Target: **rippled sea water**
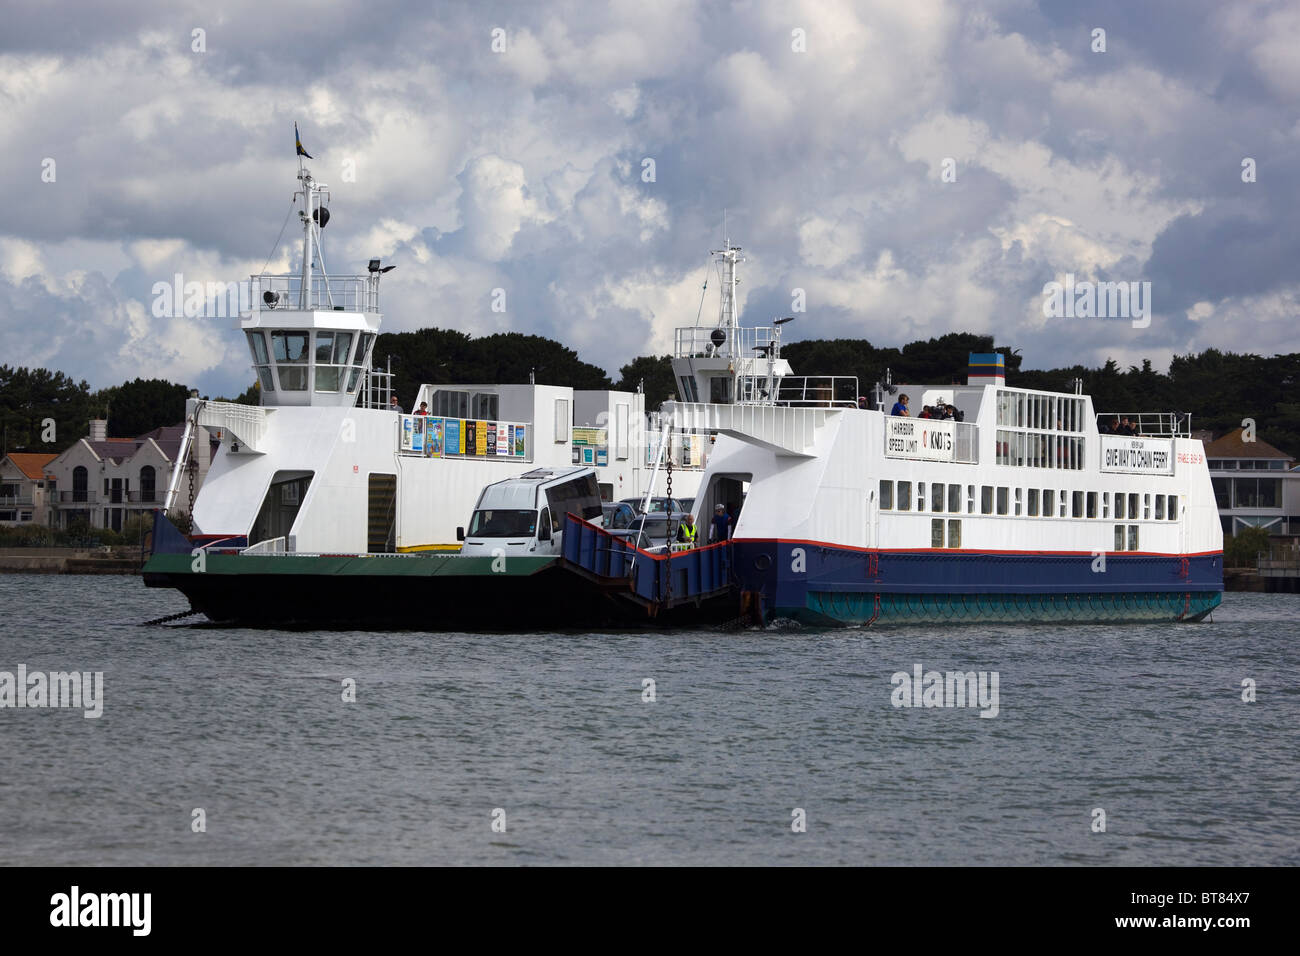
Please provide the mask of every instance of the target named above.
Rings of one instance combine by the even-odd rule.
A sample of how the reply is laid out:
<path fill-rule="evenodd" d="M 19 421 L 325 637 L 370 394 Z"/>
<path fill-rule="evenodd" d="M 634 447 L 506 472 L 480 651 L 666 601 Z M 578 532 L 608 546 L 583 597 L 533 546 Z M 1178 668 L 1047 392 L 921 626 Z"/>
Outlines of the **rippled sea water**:
<path fill-rule="evenodd" d="M 103 670 L 105 711 L 96 721 L 71 710 L 0 709 L 0 860 L 7 864 L 1300 864 L 1300 652 L 1296 651 L 1300 596 L 1231 593 L 1206 624 L 1044 627 L 1002 625 L 822 631 L 790 628 L 598 634 L 325 633 L 137 624 L 187 606 L 175 592 L 148 589 L 136 578 L 0 575 L 0 671 Z M 890 675 L 919 663 L 926 669 L 998 671 L 1000 713 L 990 720 L 974 709 L 895 709 Z M 806 812 L 807 832 L 791 832 L 793 809 Z M 1106 833 L 1091 832 L 1095 807 L 1106 813 Z M 1257 702 L 1242 702 L 1244 679 L 1256 681 Z M 206 833 L 191 830 L 194 808 L 204 809 Z M 356 681 L 356 703 L 341 700 L 348 677 Z M 656 702 L 643 702 L 643 680 L 653 679 Z M 504 811 L 505 833 L 491 829 L 496 809 Z"/>

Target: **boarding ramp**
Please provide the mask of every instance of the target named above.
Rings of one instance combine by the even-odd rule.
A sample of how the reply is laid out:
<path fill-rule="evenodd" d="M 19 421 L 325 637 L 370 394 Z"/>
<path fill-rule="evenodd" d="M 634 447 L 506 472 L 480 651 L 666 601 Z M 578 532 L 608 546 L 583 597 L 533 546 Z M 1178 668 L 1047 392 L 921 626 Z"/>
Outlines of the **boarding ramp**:
<path fill-rule="evenodd" d="M 598 585 L 602 591 L 616 599 L 641 605 L 652 618 L 664 610 L 685 605 L 695 605 L 734 594 L 731 578 L 731 545 L 725 542 L 691 549 L 661 553 L 639 550 L 625 538 L 615 535 L 572 514 L 567 514 L 561 543 L 565 568 Z"/>

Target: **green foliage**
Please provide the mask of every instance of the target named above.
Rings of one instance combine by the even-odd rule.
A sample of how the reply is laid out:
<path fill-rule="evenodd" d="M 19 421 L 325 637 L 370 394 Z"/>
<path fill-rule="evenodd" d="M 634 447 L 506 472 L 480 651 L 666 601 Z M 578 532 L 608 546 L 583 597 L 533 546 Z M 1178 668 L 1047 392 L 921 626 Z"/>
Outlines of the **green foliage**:
<path fill-rule="evenodd" d="M 373 351 L 375 367 L 383 369 L 388 355 L 393 358 L 394 387 L 404 407 L 408 407 L 421 384 L 527 384 L 532 371 L 538 384 L 566 385 L 583 390 L 610 389 L 612 385 L 602 368 L 580 361 L 576 352 L 551 339 L 518 333 L 496 334 L 475 339 L 464 333 L 434 328 L 410 332 L 380 334 Z"/>
<path fill-rule="evenodd" d="M 91 395 L 87 381 L 78 383 L 61 372 L 42 369 L 14 368 L 0 365 L 0 433 L 6 436 L 6 451 L 61 452 L 86 434 L 92 408 Z M 47 419 L 54 419 L 54 441 L 44 442 L 46 429 L 43 423 Z"/>
<path fill-rule="evenodd" d="M 671 365 L 671 356 L 666 355 L 658 357 L 642 356 L 634 359 L 620 369 L 621 378 L 614 388 L 624 391 L 634 392 L 640 383 L 644 381 L 646 409 L 651 410 L 656 409 L 672 395 L 676 393 L 677 389 Z"/>
<path fill-rule="evenodd" d="M 254 406 L 261 406 L 261 399 L 260 384 L 255 381 L 245 391 L 235 398 L 230 398 L 218 397 L 215 401 L 229 402 Z"/>
<path fill-rule="evenodd" d="M 184 419 L 186 399 L 189 393 L 187 386 L 158 379 L 138 379 L 104 390 L 95 397 L 102 396 L 108 407 L 108 436 L 113 437 L 136 437 L 161 426 L 175 425 Z"/>
<path fill-rule="evenodd" d="M 1258 552 L 1269 552 L 1269 535 L 1263 528 L 1252 527 L 1241 529 L 1237 534 L 1225 539 L 1224 550 L 1224 559 L 1225 567 L 1255 567 Z"/>

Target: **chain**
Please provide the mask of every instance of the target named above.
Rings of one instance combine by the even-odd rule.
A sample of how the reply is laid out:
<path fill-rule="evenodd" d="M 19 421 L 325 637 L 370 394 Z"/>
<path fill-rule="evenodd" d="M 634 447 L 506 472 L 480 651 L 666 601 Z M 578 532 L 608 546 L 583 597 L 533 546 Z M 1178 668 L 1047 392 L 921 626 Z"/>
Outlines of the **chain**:
<path fill-rule="evenodd" d="M 667 499 L 665 507 L 666 512 L 671 513 L 672 489 L 672 471 L 673 467 L 672 450 L 672 428 L 670 424 L 667 439 L 666 490 Z M 665 568 L 667 579 L 665 591 L 665 605 L 670 607 L 672 594 L 671 560 L 676 536 L 670 533 L 668 543 L 667 557 Z"/>
<path fill-rule="evenodd" d="M 193 616 L 203 613 L 192 609 L 190 610 L 176 613 L 157 618 L 146 622 L 142 622 L 139 626 L 148 626 L 159 625 L 170 621 Z"/>

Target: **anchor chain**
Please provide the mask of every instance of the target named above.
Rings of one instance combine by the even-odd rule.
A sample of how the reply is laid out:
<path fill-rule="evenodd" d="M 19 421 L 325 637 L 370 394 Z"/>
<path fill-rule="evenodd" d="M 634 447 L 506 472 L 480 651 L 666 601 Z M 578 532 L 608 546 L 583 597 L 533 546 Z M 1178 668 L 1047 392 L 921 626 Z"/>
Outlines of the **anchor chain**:
<path fill-rule="evenodd" d="M 150 626 L 159 625 L 171 621 L 202 614 L 202 613 L 193 609 L 168 615 L 144 622 L 137 626 Z"/>
<path fill-rule="evenodd" d="M 666 581 L 664 606 L 671 607 L 672 587 L 671 564 L 675 536 L 671 531 L 671 524 L 666 522 L 670 530 L 667 546 L 667 559 L 665 565 Z M 666 492 L 667 498 L 665 510 L 671 516 L 672 488 L 672 471 L 673 467 L 672 448 L 672 426 L 670 425 L 668 435 L 668 445 L 666 469 Z"/>

